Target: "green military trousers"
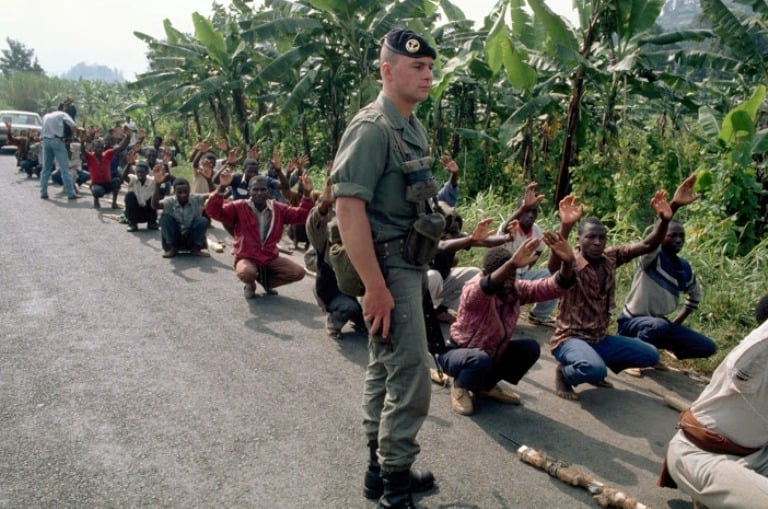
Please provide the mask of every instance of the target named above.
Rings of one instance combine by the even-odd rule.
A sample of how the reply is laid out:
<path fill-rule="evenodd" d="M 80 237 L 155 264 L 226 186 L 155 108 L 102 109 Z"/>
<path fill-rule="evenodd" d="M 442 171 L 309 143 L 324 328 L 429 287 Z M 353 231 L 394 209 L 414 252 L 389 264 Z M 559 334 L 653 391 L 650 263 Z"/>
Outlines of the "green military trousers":
<path fill-rule="evenodd" d="M 389 267 L 386 279 L 388 287 L 396 303 L 391 316 L 390 338 L 384 342 L 380 336 L 369 336 L 369 356 L 364 391 L 364 426 L 368 440 L 378 440 L 378 458 L 383 471 L 400 471 L 409 469 L 420 449 L 415 438 L 428 413 L 431 393 L 429 374 L 430 356 L 427 349 L 426 332 L 422 306 L 422 295 L 426 288 L 426 277 L 424 271 Z"/>

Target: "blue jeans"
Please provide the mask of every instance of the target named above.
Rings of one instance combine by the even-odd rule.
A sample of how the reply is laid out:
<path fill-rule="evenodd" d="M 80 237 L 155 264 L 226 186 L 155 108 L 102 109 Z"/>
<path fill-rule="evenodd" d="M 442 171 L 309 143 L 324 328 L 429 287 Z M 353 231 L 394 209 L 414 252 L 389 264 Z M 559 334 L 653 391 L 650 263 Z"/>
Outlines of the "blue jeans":
<path fill-rule="evenodd" d="M 636 337 L 641 340 L 654 346 L 658 349 L 664 349 L 673 353 L 677 359 L 705 358 L 714 354 L 718 348 L 713 340 L 682 325 L 673 323 L 663 317 L 642 316 L 628 317 L 623 314 L 618 317 L 618 332 L 623 335 Z"/>
<path fill-rule="evenodd" d="M 110 181 L 97 184 L 92 184 L 91 189 L 92 195 L 96 198 L 101 198 L 111 191 L 114 195 L 120 189 L 121 185 L 120 179 L 115 177 Z"/>
<path fill-rule="evenodd" d="M 565 381 L 572 386 L 584 383 L 596 384 L 606 379 L 608 367 L 616 374 L 625 369 L 635 367 L 641 368 L 653 366 L 659 362 L 659 354 L 656 348 L 636 338 L 616 335 L 606 335 L 599 343 L 591 344 L 579 338 L 570 338 L 561 344 L 553 351 L 553 355 L 561 365 Z"/>
<path fill-rule="evenodd" d="M 508 342 L 501 356 L 496 361 L 483 350 L 478 348 L 457 348 L 451 349 L 439 356 L 438 360 L 444 372 L 455 379 L 460 387 L 477 392 L 490 390 L 502 379 L 512 384 L 517 384 L 538 359 L 540 355 L 540 347 L 537 341 L 530 339 L 517 339 Z"/>
<path fill-rule="evenodd" d="M 28 177 L 32 177 L 33 173 L 39 175 L 41 170 L 40 163 L 36 160 L 27 159 L 23 159 L 19 164 L 21 169 L 27 173 Z"/>
<path fill-rule="evenodd" d="M 556 299 L 536 303 L 531 310 L 530 314 L 540 318 L 546 318 L 550 317 L 557 304 L 558 300 Z M 520 280 L 529 280 L 531 281 L 550 277 L 551 275 L 548 269 L 544 268 L 536 269 L 526 270 L 518 273 L 516 277 Z"/>
<path fill-rule="evenodd" d="M 348 321 L 352 321 L 356 323 L 363 323 L 362 308 L 357 300 L 340 292 L 326 305 L 326 312 L 331 315 L 332 319 L 337 322 L 343 324 Z"/>
<path fill-rule="evenodd" d="M 58 167 L 65 170 L 62 173 L 62 180 L 65 191 L 68 197 L 74 197 L 75 193 L 71 177 L 68 171 L 68 155 L 65 143 L 61 139 L 43 138 L 42 145 L 42 152 L 43 168 L 40 180 L 40 195 L 47 197 L 48 182 L 53 169 L 54 159 L 58 162 Z"/>
<path fill-rule="evenodd" d="M 79 185 L 81 185 L 88 181 L 90 177 L 89 173 L 78 169 L 76 183 Z M 53 172 L 51 176 L 51 181 L 59 185 L 63 185 L 62 177 L 60 172 L 62 171 L 58 170 Z M 71 171 L 70 174 L 71 177 Z"/>
<path fill-rule="evenodd" d="M 175 219 L 169 214 L 164 213 L 160 217 L 162 244 L 163 251 L 168 251 L 174 248 L 178 250 L 183 250 L 202 249 L 206 247 L 206 232 L 209 225 L 210 221 L 206 216 L 201 216 L 194 218 L 190 227 L 186 233 L 182 233 L 180 226 Z"/>

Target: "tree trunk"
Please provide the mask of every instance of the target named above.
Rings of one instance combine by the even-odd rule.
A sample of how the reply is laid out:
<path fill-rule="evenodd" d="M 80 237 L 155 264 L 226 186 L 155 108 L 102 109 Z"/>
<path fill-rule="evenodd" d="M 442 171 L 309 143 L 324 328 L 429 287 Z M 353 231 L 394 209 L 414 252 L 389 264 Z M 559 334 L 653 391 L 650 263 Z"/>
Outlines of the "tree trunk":
<path fill-rule="evenodd" d="M 584 83 L 584 69 L 580 66 L 575 72 L 572 82 L 573 89 L 567 112 L 565 130 L 565 138 L 557 176 L 554 205 L 556 210 L 560 202 L 571 191 L 570 174 L 570 168 L 578 159 L 577 132 L 582 115 L 581 100 Z M 592 17 L 584 39 L 581 54 L 585 60 L 589 57 L 595 38 L 599 16 L 599 12 Z"/>

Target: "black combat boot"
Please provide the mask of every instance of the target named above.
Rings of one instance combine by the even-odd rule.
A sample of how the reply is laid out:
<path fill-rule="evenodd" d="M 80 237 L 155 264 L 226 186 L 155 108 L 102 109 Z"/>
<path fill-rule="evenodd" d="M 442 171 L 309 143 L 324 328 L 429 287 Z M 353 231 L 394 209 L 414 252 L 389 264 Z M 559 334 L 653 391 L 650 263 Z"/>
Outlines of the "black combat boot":
<path fill-rule="evenodd" d="M 377 440 L 371 440 L 368 442 L 369 452 L 369 462 L 364 481 L 364 497 L 374 500 L 380 498 L 384 492 L 384 487 L 377 455 L 378 444 Z M 434 486 L 434 477 L 432 473 L 428 471 L 407 471 L 410 491 L 418 493 L 432 489 Z"/>
<path fill-rule="evenodd" d="M 379 500 L 377 509 L 416 509 L 416 505 L 413 501 L 411 493 L 411 471 L 401 471 L 399 472 L 382 472 L 381 477 L 383 485 L 383 493 Z"/>

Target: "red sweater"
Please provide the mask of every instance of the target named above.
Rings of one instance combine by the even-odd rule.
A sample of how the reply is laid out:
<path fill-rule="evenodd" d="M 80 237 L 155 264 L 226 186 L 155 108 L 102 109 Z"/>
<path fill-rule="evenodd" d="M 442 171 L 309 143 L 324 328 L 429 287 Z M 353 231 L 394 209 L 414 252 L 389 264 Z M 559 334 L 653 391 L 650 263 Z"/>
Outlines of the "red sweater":
<path fill-rule="evenodd" d="M 92 184 L 101 184 L 110 182 L 112 180 L 111 173 L 111 163 L 115 153 L 113 149 L 107 149 L 102 152 L 102 160 L 97 159 L 93 152 L 85 151 L 84 156 L 86 160 L 88 170 Z"/>
<path fill-rule="evenodd" d="M 233 252 L 235 256 L 235 262 L 241 259 L 248 259 L 259 265 L 266 265 L 279 256 L 278 243 L 282 237 L 284 224 L 304 224 L 314 203 L 310 198 L 303 198 L 298 207 L 292 207 L 280 202 L 270 200 L 273 213 L 265 244 L 262 246 L 259 224 L 258 220 L 248 200 L 239 200 L 225 203 L 225 199 L 221 194 L 215 193 L 210 196 L 205 206 L 205 212 L 211 218 L 234 227 Z"/>

